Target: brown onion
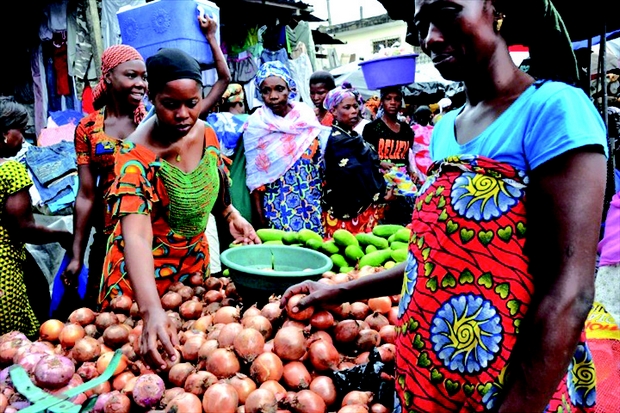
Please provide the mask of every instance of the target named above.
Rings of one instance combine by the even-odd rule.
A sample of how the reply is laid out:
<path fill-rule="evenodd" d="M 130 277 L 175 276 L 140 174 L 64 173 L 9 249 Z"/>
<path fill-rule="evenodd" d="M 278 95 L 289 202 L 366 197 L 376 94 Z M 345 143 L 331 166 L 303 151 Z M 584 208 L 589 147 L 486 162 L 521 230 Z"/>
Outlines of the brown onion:
<path fill-rule="evenodd" d="M 355 319 L 359 320 L 363 320 L 364 319 L 369 315 L 371 311 L 369 307 L 366 303 L 360 302 L 353 302 L 350 306 L 350 316 Z"/>
<path fill-rule="evenodd" d="M 103 413 L 130 413 L 131 409 L 131 401 L 128 396 L 118 391 L 113 391 L 110 396 L 106 401 L 103 408 Z"/>
<path fill-rule="evenodd" d="M 334 404 L 337 398 L 337 392 L 333 381 L 330 377 L 324 376 L 317 376 L 311 381 L 309 389 L 318 394 L 323 399 L 325 403 L 328 407 Z"/>
<path fill-rule="evenodd" d="M 102 335 L 104 343 L 108 346 L 113 349 L 117 349 L 125 344 L 129 341 L 129 333 L 128 326 L 123 325 L 119 324 L 115 324 L 110 326 L 105 329 Z"/>
<path fill-rule="evenodd" d="M 71 351 L 71 356 L 76 362 L 81 363 L 91 361 L 97 358 L 101 353 L 101 345 L 96 339 L 86 336 L 78 340 L 77 340 Z"/>
<path fill-rule="evenodd" d="M 218 290 L 208 290 L 204 295 L 204 301 L 209 304 L 212 303 L 216 302 L 220 302 L 224 297 L 222 293 Z"/>
<path fill-rule="evenodd" d="M 137 377 L 131 372 L 129 371 L 125 371 L 113 378 L 112 384 L 112 388 L 115 390 L 119 390 L 119 391 L 123 389 L 127 383 L 130 378 Z"/>
<path fill-rule="evenodd" d="M 389 409 L 385 406 L 381 404 L 377 403 L 376 403 L 372 405 L 371 404 L 370 411 L 372 413 L 389 413 Z"/>
<path fill-rule="evenodd" d="M 380 336 L 377 330 L 369 329 L 364 329 L 360 331 L 360 332 L 358 337 L 356 341 L 356 347 L 361 351 L 369 351 L 373 348 L 378 346 L 380 342 Z"/>
<path fill-rule="evenodd" d="M 341 344 L 346 344 L 354 342 L 358 337 L 361 329 L 361 325 L 360 321 L 356 320 L 344 320 L 337 323 L 334 329 L 333 335 L 336 343 Z"/>
<path fill-rule="evenodd" d="M 331 336 L 326 331 L 322 331 L 320 330 L 315 332 L 309 337 L 308 342 L 312 342 L 321 339 L 319 340 L 324 340 L 332 344 L 333 344 L 333 340 Z"/>
<path fill-rule="evenodd" d="M 290 297 L 286 305 L 286 309 L 288 317 L 294 320 L 301 321 L 307 320 L 311 317 L 314 312 L 314 307 L 310 306 L 302 310 L 297 312 L 293 312 L 293 308 L 297 307 L 301 299 L 303 299 L 307 294 L 296 294 Z"/>
<path fill-rule="evenodd" d="M 178 309 L 181 304 L 182 304 L 183 300 L 180 294 L 176 292 L 172 291 L 167 291 L 161 298 L 161 303 L 164 310 L 174 310 Z"/>
<path fill-rule="evenodd" d="M 368 413 L 368 410 L 369 411 L 367 406 L 358 404 L 353 404 L 355 405 L 347 405 L 339 409 L 337 413 Z"/>
<path fill-rule="evenodd" d="M 278 381 L 274 380 L 267 380 L 261 384 L 259 388 L 264 389 L 266 389 L 270 391 L 275 395 L 277 399 L 279 399 L 288 392 L 286 390 Z"/>
<path fill-rule="evenodd" d="M 133 303 L 132 299 L 126 295 L 118 295 L 110 301 L 110 308 L 116 313 L 129 314 Z"/>
<path fill-rule="evenodd" d="M 263 336 L 266 341 L 271 337 L 273 331 L 273 327 L 270 321 L 265 317 L 259 314 L 259 315 L 244 317 L 242 320 L 242 325 L 246 328 L 252 328 L 260 332 Z"/>
<path fill-rule="evenodd" d="M 227 382 L 234 387 L 237 392 L 239 399 L 239 404 L 245 404 L 248 396 L 251 393 L 257 388 L 255 382 L 244 374 L 239 373 L 234 376 L 230 378 Z"/>
<path fill-rule="evenodd" d="M 96 338 L 99 336 L 99 332 L 96 326 L 97 325 L 91 324 L 84 326 L 85 333 L 86 335 L 91 337 Z"/>
<path fill-rule="evenodd" d="M 373 312 L 378 312 L 382 314 L 387 314 L 392 307 L 391 297 L 387 296 L 382 297 L 372 298 L 368 300 L 368 305 Z"/>
<path fill-rule="evenodd" d="M 206 337 L 198 335 L 197 336 L 193 336 L 187 339 L 183 345 L 182 344 L 181 353 L 184 360 L 192 362 L 196 361 L 198 358 L 199 351 L 202 345 L 206 342 Z"/>
<path fill-rule="evenodd" d="M 261 310 L 261 315 L 268 319 L 272 323 L 278 321 L 282 315 L 282 310 L 280 306 L 279 302 L 271 302 L 263 306 Z"/>
<path fill-rule="evenodd" d="M 387 343 L 380 345 L 378 348 L 379 353 L 382 361 L 387 364 L 393 362 L 395 358 L 395 345 L 391 343 Z"/>
<path fill-rule="evenodd" d="M 225 306 L 217 310 L 214 315 L 213 321 L 215 324 L 220 323 L 226 324 L 231 323 L 235 323 L 239 321 L 240 317 L 240 312 L 238 308 L 230 306 Z"/>
<path fill-rule="evenodd" d="M 163 406 L 167 406 L 172 400 L 178 396 L 186 393 L 183 388 L 179 387 L 172 387 L 174 388 L 169 388 L 164 391 L 164 394 L 161 401 L 161 405 Z M 182 412 L 177 412 L 180 413 Z"/>
<path fill-rule="evenodd" d="M 217 377 L 221 379 L 229 378 L 240 371 L 240 364 L 234 352 L 231 350 L 223 348 L 219 348 L 208 354 L 205 365 L 207 370 L 211 372 Z"/>
<path fill-rule="evenodd" d="M 79 324 L 85 327 L 85 326 L 93 323 L 95 319 L 95 314 L 90 308 L 84 307 L 75 310 L 70 314 L 69 318 L 69 322 Z"/>
<path fill-rule="evenodd" d="M 190 374 L 187 378 L 183 386 L 185 391 L 200 396 L 211 386 L 218 381 L 217 377 L 213 373 L 206 371 L 197 371 Z"/>
<path fill-rule="evenodd" d="M 387 325 L 382 327 L 379 331 L 381 342 L 386 343 L 395 343 L 397 336 L 397 330 L 395 326 L 393 325 Z"/>
<path fill-rule="evenodd" d="M 311 376 L 307 369 L 303 363 L 298 361 L 291 361 L 284 365 L 283 370 L 283 378 L 284 382 L 289 389 L 296 391 L 308 388 L 312 380 Z"/>
<path fill-rule="evenodd" d="M 381 330 L 382 327 L 389 325 L 389 321 L 388 320 L 384 315 L 377 312 L 375 312 L 367 317 L 364 321 L 368 324 L 370 328 L 377 331 Z"/>
<path fill-rule="evenodd" d="M 202 316 L 203 304 L 196 301 L 190 300 L 183 302 L 179 308 L 179 313 L 183 319 L 188 320 L 193 319 L 191 320 L 197 319 Z"/>
<path fill-rule="evenodd" d="M 206 333 L 209 328 L 213 325 L 213 316 L 211 315 L 204 315 L 206 316 L 202 316 L 196 320 L 195 321 L 192 326 L 192 329 L 204 332 Z"/>
<path fill-rule="evenodd" d="M 98 358 L 96 363 L 97 369 L 100 375 L 105 371 L 113 357 L 115 353 L 113 352 L 106 352 L 101 354 Z M 127 368 L 128 362 L 127 358 L 123 355 L 122 355 L 119 363 L 112 375 L 114 376 L 119 374 Z"/>
<path fill-rule="evenodd" d="M 248 395 L 245 405 L 245 413 L 256 413 L 275 412 L 277 408 L 277 403 L 275 395 L 266 389 L 257 389 Z"/>
<path fill-rule="evenodd" d="M 295 395 L 295 401 L 293 407 L 294 411 L 300 413 L 325 413 L 327 409 L 326 405 L 323 399 L 317 394 L 310 390 L 302 390 Z"/>
<path fill-rule="evenodd" d="M 330 310 L 334 315 L 337 318 L 341 320 L 348 318 L 351 314 L 351 304 L 347 302 L 332 308 Z"/>
<path fill-rule="evenodd" d="M 168 373 L 168 380 L 171 385 L 178 387 L 183 387 L 189 375 L 195 371 L 194 366 L 189 363 L 185 362 L 183 363 L 179 363 L 171 367 Z"/>
<path fill-rule="evenodd" d="M 219 278 L 215 277 L 209 277 L 205 282 L 205 288 L 207 288 L 207 290 L 217 290 L 221 289 L 223 285 Z"/>
<path fill-rule="evenodd" d="M 189 286 L 184 286 L 178 290 L 177 293 L 180 294 L 184 302 L 185 301 L 190 300 L 193 296 L 193 288 Z"/>
<path fill-rule="evenodd" d="M 85 332 L 83 327 L 78 324 L 74 324 L 70 323 L 65 325 L 65 327 L 61 331 L 58 338 L 63 348 L 67 349 L 73 347 L 77 341 L 85 336 Z"/>
<path fill-rule="evenodd" d="M 281 379 L 283 372 L 283 364 L 281 359 L 274 353 L 267 352 L 259 355 L 250 366 L 250 373 L 254 380 L 259 384 L 269 380 L 274 380 L 278 381 Z"/>
<path fill-rule="evenodd" d="M 335 321 L 333 316 L 329 311 L 324 310 L 314 313 L 310 319 L 310 323 L 313 328 L 320 330 L 326 330 L 334 326 Z"/>
<path fill-rule="evenodd" d="M 330 369 L 335 369 L 338 365 L 340 361 L 340 355 L 334 345 L 323 340 L 317 340 L 310 344 L 308 352 L 309 352 L 309 358 L 310 362 L 314 368 L 320 371 L 324 371 Z"/>
<path fill-rule="evenodd" d="M 217 338 L 220 347 L 228 347 L 233 345 L 234 340 L 237 336 L 243 329 L 243 327 L 240 323 L 236 322 L 232 322 L 224 325 L 221 329 L 220 333 Z"/>
<path fill-rule="evenodd" d="M 372 393 L 368 391 L 363 391 L 353 390 L 345 395 L 342 401 L 341 406 L 352 405 L 357 404 L 367 406 L 371 402 L 372 398 Z"/>
<path fill-rule="evenodd" d="M 118 324 L 118 317 L 112 312 L 103 312 L 98 314 L 95 320 L 95 324 L 100 332 L 102 332 L 108 327 L 115 324 Z"/>
<path fill-rule="evenodd" d="M 276 334 L 274 338 L 274 353 L 283 360 L 299 360 L 306 352 L 306 340 L 303 331 L 295 327 L 282 327 Z"/>
<path fill-rule="evenodd" d="M 387 315 L 388 320 L 391 325 L 397 325 L 398 323 L 398 315 L 399 313 L 398 306 L 396 306 L 391 308 Z"/>
<path fill-rule="evenodd" d="M 260 354 L 263 352 L 265 341 L 261 333 L 255 329 L 249 328 L 244 328 L 234 339 L 233 344 L 233 348 L 236 354 L 242 359 L 250 363 Z M 229 324 L 226 326 L 230 326 L 234 324 Z"/>
<path fill-rule="evenodd" d="M 183 392 L 175 397 L 168 403 L 165 404 L 165 408 L 164 413 L 172 413 L 195 412 L 202 412 L 202 403 L 198 396 L 194 394 L 186 392 Z"/>
<path fill-rule="evenodd" d="M 59 337 L 60 333 L 64 327 L 64 323 L 59 320 L 55 319 L 51 319 L 46 321 L 42 324 L 40 328 L 39 335 L 42 340 L 53 342 L 57 341 Z"/>
<path fill-rule="evenodd" d="M 231 385 L 224 383 L 216 383 L 207 389 L 203 398 L 203 407 L 204 413 L 236 413 L 238 405 L 238 396 L 235 390 Z"/>

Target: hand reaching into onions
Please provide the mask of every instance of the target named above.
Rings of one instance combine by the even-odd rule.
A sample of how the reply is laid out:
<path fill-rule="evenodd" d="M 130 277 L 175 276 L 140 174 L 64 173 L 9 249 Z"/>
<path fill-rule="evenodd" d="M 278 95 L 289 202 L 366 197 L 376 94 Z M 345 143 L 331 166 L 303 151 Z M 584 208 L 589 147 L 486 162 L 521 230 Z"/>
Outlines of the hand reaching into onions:
<path fill-rule="evenodd" d="M 163 370 L 169 367 L 169 362 L 161 355 L 158 342 L 163 346 L 163 351 L 168 355 L 167 359 L 174 363 L 178 359 L 179 354 L 176 348 L 179 344 L 176 328 L 170 318 L 162 308 L 143 315 L 144 326 L 140 339 L 139 352 L 148 365 L 155 367 L 159 366 Z"/>
<path fill-rule="evenodd" d="M 284 293 L 280 302 L 281 307 L 286 308 L 288 313 L 293 315 L 300 313 L 309 308 L 325 303 L 338 303 L 340 299 L 339 296 L 343 290 L 337 286 L 332 286 L 312 281 L 305 281 L 288 288 Z"/>

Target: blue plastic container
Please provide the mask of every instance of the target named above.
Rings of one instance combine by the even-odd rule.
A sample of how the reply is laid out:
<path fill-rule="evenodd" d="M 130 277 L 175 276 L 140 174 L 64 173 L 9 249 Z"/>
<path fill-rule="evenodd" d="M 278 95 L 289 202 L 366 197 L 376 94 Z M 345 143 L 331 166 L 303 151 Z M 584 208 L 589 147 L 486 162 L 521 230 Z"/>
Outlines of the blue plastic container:
<path fill-rule="evenodd" d="M 217 39 L 219 44 L 219 35 L 220 13 L 218 5 L 206 0 L 157 0 L 131 8 L 122 9 L 117 12 L 121 35 L 122 43 L 135 47 L 145 59 L 157 53 L 160 48 L 168 47 L 181 49 L 195 58 L 203 65 L 211 65 L 214 61 L 212 52 L 206 39 L 201 30 L 197 17 L 203 12 L 218 23 Z"/>
<path fill-rule="evenodd" d="M 368 89 L 375 90 L 387 87 L 409 85 L 415 81 L 416 59 L 418 54 L 413 54 L 401 55 L 365 61 L 359 63 L 363 73 Z"/>

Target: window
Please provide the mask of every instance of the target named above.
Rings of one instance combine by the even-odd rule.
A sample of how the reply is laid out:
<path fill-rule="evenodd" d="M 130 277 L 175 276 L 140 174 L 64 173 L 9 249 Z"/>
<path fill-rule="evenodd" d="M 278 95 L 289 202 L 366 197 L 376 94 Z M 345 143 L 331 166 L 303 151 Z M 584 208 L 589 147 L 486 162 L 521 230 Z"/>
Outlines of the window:
<path fill-rule="evenodd" d="M 389 38 L 372 41 L 372 43 L 373 53 L 377 53 L 380 49 L 385 47 L 386 48 L 390 47 L 394 45 L 394 43 L 398 43 L 402 42 L 400 37 L 393 37 Z"/>

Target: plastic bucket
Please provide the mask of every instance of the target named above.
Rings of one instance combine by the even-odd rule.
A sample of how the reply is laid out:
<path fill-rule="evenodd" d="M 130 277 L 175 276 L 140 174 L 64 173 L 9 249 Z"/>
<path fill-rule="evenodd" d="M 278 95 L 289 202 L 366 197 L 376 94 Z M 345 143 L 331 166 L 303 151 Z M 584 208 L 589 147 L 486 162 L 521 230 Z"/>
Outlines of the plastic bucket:
<path fill-rule="evenodd" d="M 392 86 L 402 86 L 410 84 L 415 81 L 416 60 L 418 54 L 407 54 L 365 61 L 359 63 L 363 73 L 368 89 L 375 90 Z"/>
<path fill-rule="evenodd" d="M 207 0 L 156 0 L 136 7 L 122 8 L 117 14 L 123 44 L 129 45 L 137 49 L 144 59 L 156 54 L 161 48 L 178 48 L 192 56 L 203 65 L 211 65 L 214 61 L 213 54 L 207 41 L 202 32 L 197 17 L 203 12 L 216 21 L 219 27 L 219 9 L 217 5 Z M 219 30 L 217 36 L 219 44 Z"/>
<path fill-rule="evenodd" d="M 246 306 L 255 303 L 262 304 L 266 303 L 272 294 L 280 295 L 289 287 L 305 280 L 319 280 L 323 273 L 330 270 L 333 264 L 330 258 L 320 252 L 300 247 L 280 245 L 248 245 L 227 249 L 220 256 L 221 262 L 230 270 L 230 276 Z"/>

